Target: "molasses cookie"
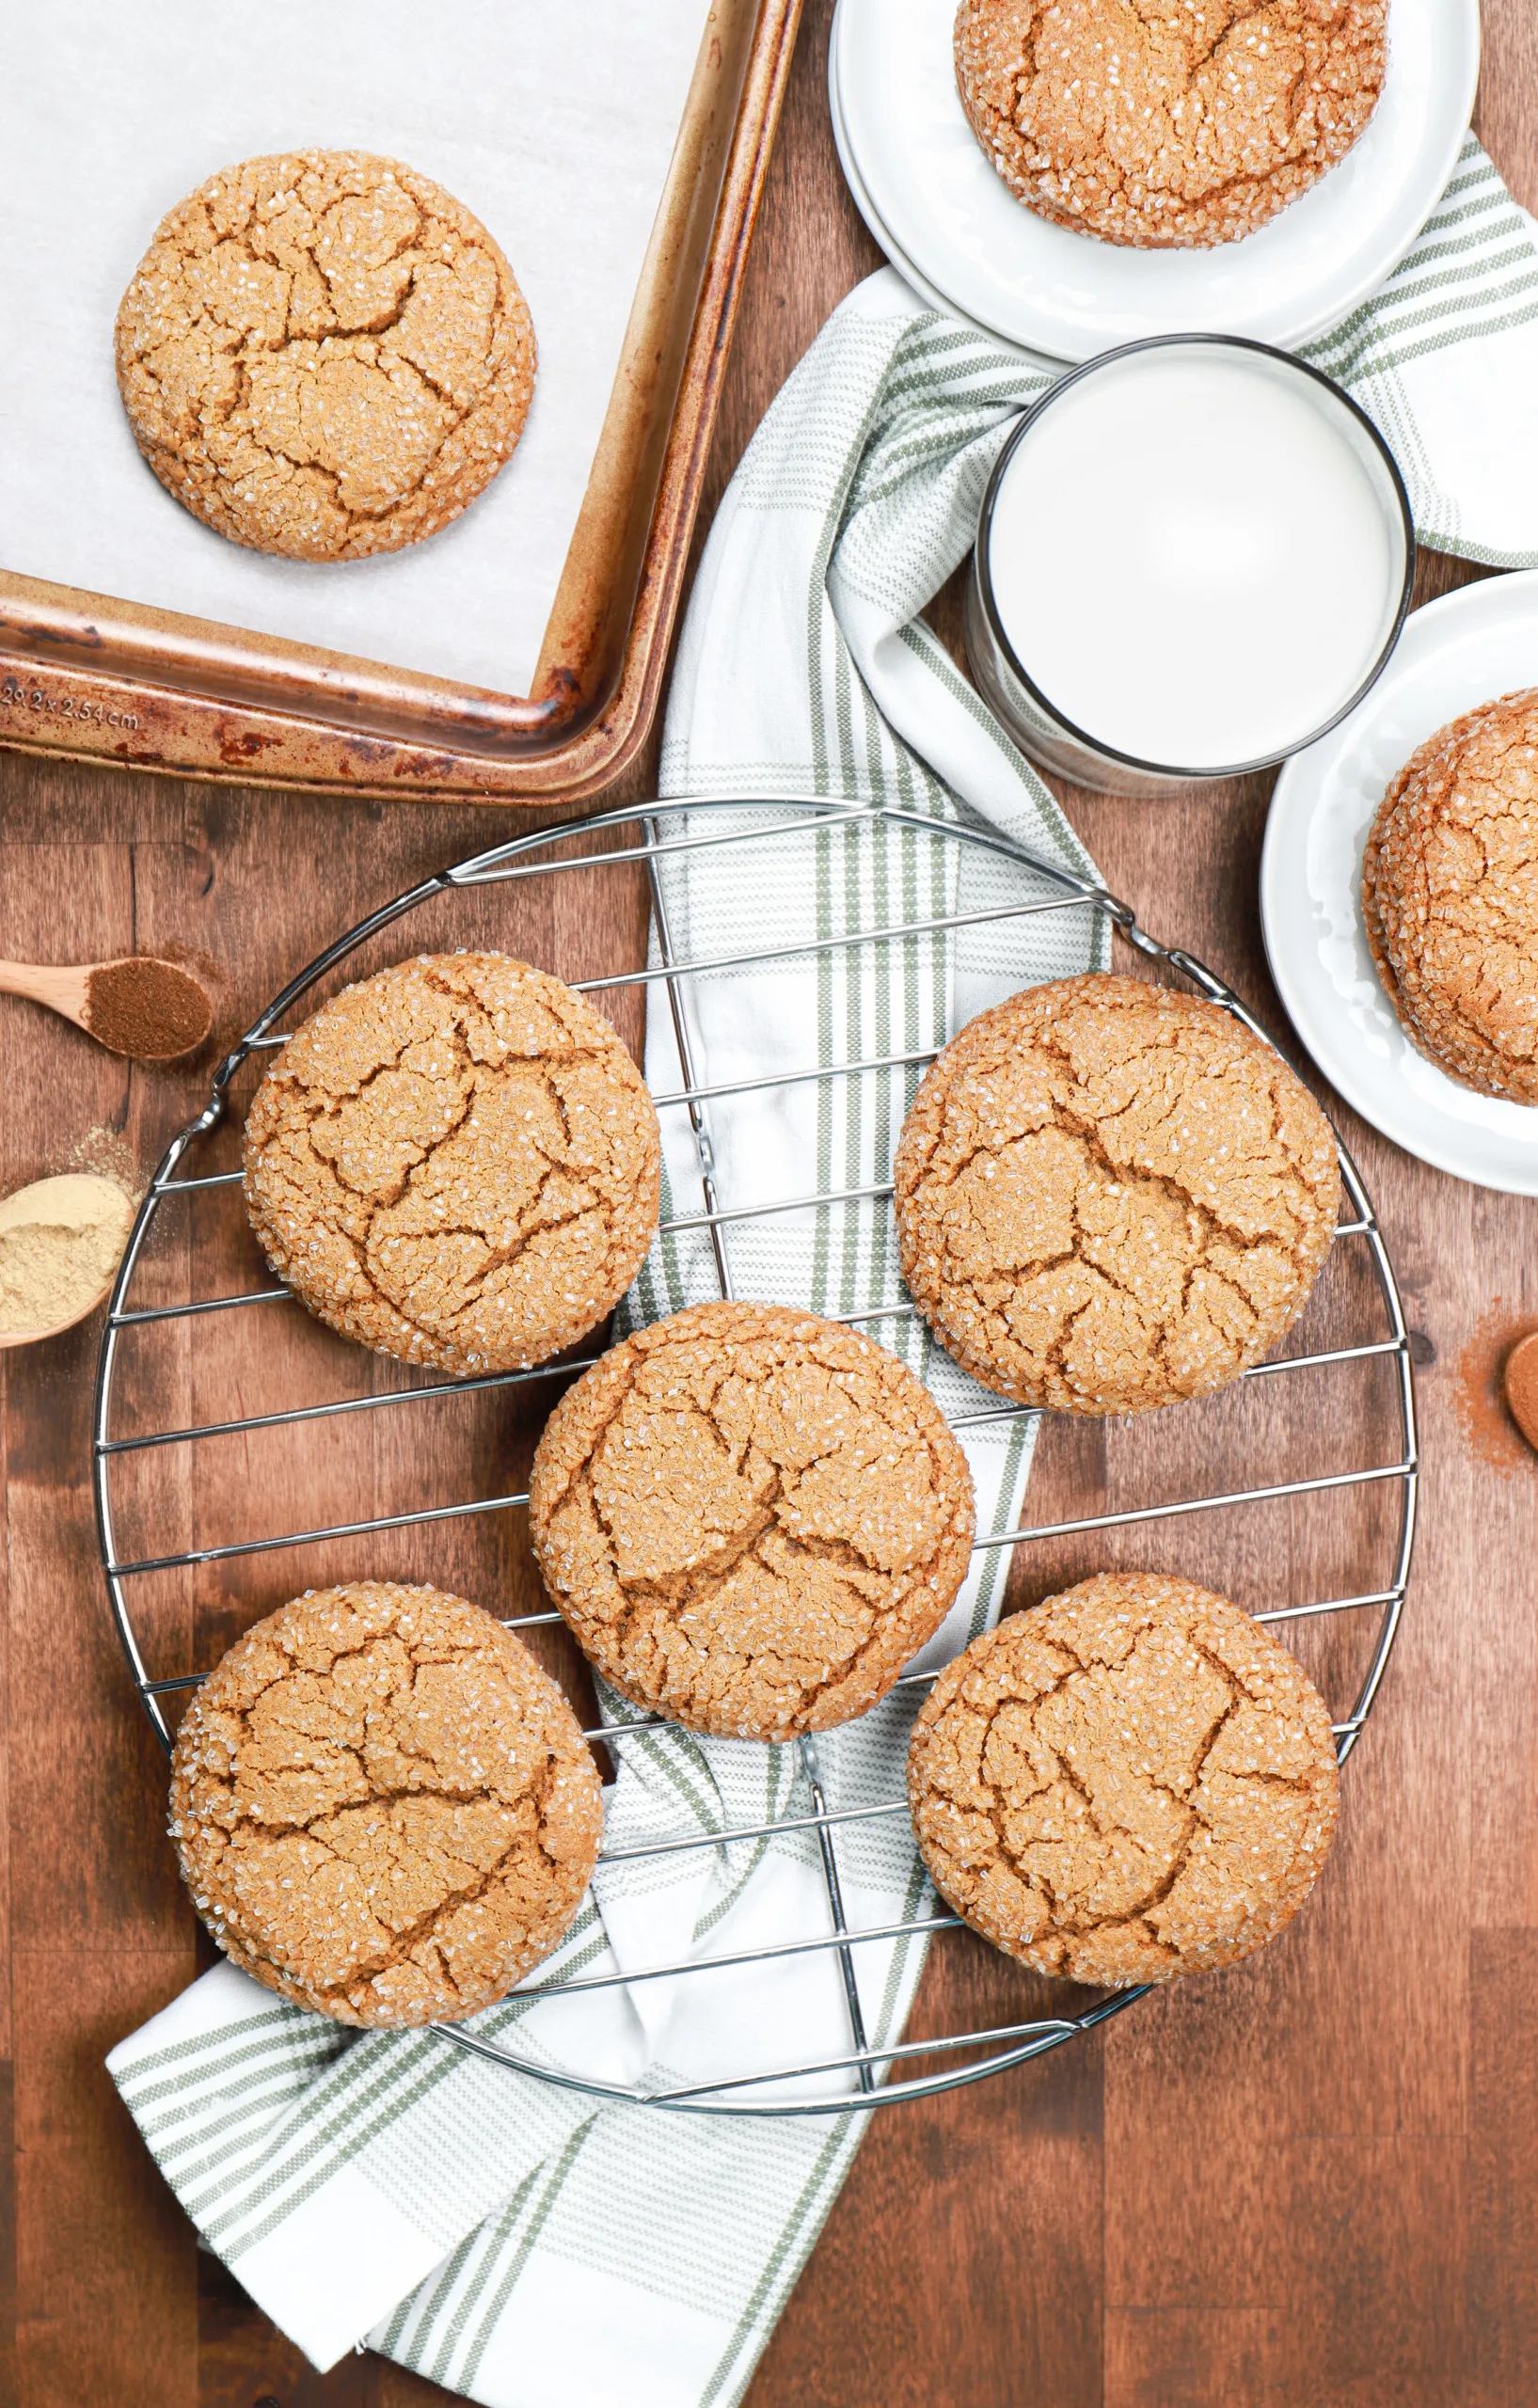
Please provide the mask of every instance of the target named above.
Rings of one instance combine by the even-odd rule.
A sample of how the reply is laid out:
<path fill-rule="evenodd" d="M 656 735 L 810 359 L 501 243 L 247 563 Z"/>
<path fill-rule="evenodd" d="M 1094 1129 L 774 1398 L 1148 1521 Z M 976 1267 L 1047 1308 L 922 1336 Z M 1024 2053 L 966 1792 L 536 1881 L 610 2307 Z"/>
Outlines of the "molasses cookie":
<path fill-rule="evenodd" d="M 1375 816 L 1364 855 L 1362 898 L 1369 943 L 1386 991 L 1410 1041 L 1455 1081 L 1486 1095 L 1538 1105 L 1538 688 L 1496 700 L 1438 731 L 1418 749 L 1390 785 Z"/>
<path fill-rule="evenodd" d="M 502 955 L 465 953 L 405 961 L 336 995 L 287 1042 L 254 1096 L 246 1126 L 245 1191 L 252 1227 L 274 1269 L 318 1318 L 372 1350 L 466 1375 L 534 1365 L 575 1342 L 610 1310 L 643 1262 L 658 1218 L 660 1158 L 657 1117 L 642 1077 L 612 1027 L 559 979 Z"/>
<path fill-rule="evenodd" d="M 909 1757 L 909 1798 L 921 1853 L 945 1902 L 995 1945 L 1045 1973 L 1118 1988 L 1231 1964 L 1272 1938 L 1292 1918 L 1318 1876 L 1333 1837 L 1338 1807 L 1337 1759 L 1327 1709 L 1297 1663 L 1240 1608 L 1182 1580 L 1150 1575 L 1102 1575 L 1005 1622 L 972 1643 L 942 1674 L 913 1730 Z"/>
<path fill-rule="evenodd" d="M 1377 104 L 1387 67 L 1387 0 L 1188 0 L 1180 8 L 1149 8 L 1144 0 L 961 0 L 955 25 L 956 77 L 966 115 L 993 166 L 1017 198 L 1039 215 L 1107 242 L 1143 247 L 1215 246 L 1252 233 L 1340 162 L 1363 132 Z"/>
<path fill-rule="evenodd" d="M 1084 1414 L 1127 1414 L 1210 1392 L 1261 1358 L 1300 1314 L 1332 1240 L 1340 1199 L 1337 1150 L 1327 1121 L 1299 1080 L 1269 1046 L 1218 1006 L 1130 978 L 1092 974 L 1032 988 L 970 1022 L 926 1074 L 901 1133 L 895 1172 L 901 1266 L 912 1295 L 947 1351 L 981 1384 L 1025 1403 Z"/>
<path fill-rule="evenodd" d="M 530 1484 L 533 1549 L 549 1593 L 598 1671 L 626 1696 L 694 1731 L 772 1741 L 842 1723 L 875 1704 L 945 1617 L 968 1566 L 974 1532 L 973 1488 L 964 1454 L 928 1391 L 898 1358 L 860 1334 L 803 1311 L 762 1304 L 699 1305 L 642 1330 L 606 1354 L 562 1400 L 539 1441 Z"/>
<path fill-rule="evenodd" d="M 267 1988 L 347 2025 L 395 2027 L 462 2019 L 495 2002 L 558 1943 L 586 1889 L 602 1836 L 601 1783 L 573 1713 L 524 1645 L 479 1608 L 429 1588 L 370 1582 L 307 1593 L 253 1625 L 196 1693 L 177 1734 L 172 1764 L 170 1830 L 195 1905 L 226 1955 Z"/>
<path fill-rule="evenodd" d="M 528 415 L 536 367 L 531 318 L 506 259 L 484 225 L 439 186 L 396 161 L 354 151 L 308 151 L 252 159 L 212 177 L 164 218 L 119 308 L 115 350 L 120 393 L 137 445 L 161 483 L 198 517 L 238 545 L 295 559 L 330 562 L 397 549 L 437 531 L 475 499 L 513 453 Z"/>

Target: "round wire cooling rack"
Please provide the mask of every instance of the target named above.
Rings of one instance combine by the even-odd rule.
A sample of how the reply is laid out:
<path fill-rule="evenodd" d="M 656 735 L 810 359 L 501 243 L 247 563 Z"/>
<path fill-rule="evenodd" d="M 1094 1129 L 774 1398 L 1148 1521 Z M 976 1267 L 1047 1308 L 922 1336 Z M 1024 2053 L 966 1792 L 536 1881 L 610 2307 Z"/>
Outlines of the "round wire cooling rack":
<path fill-rule="evenodd" d="M 151 1228 L 184 1196 L 240 1186 L 241 1171 L 182 1169 L 228 1118 L 231 1085 L 244 1067 L 286 1042 L 285 1016 L 327 976 L 394 923 L 455 892 L 642 865 L 650 886 L 655 957 L 646 968 L 571 983 L 586 993 L 658 985 L 667 994 L 684 1084 L 653 1101 L 689 1117 L 704 1209 L 663 1220 L 661 1232 L 706 1231 L 722 1295 L 733 1293 L 725 1230 L 780 1213 L 890 1196 L 891 1186 L 833 1188 L 758 1205 L 725 1193 L 710 1135 L 711 1101 L 751 1088 L 923 1071 L 933 1053 L 884 1054 L 714 1086 L 697 1078 L 684 1002 L 689 981 L 764 964 L 1076 910 L 1099 912 L 1131 947 L 1272 1041 L 1233 991 L 1187 951 L 1159 943 L 1108 890 L 1032 857 L 996 833 L 909 811 L 822 798 L 690 798 L 577 818 L 531 832 L 438 873 L 373 912 L 310 962 L 272 1002 L 216 1069 L 208 1105 L 168 1146 L 141 1204 L 110 1299 L 95 1385 L 93 1469 L 99 1540 L 111 1608 L 138 1694 L 164 1746 L 172 1744 L 166 1703 L 207 1676 L 196 1670 L 157 1678 L 147 1668 L 130 1594 L 148 1576 L 524 1507 L 526 1495 L 499 1495 L 127 1560 L 116 1543 L 114 1479 L 129 1457 L 273 1429 L 302 1434 L 338 1416 L 403 1410 L 422 1400 L 578 1375 L 591 1359 L 349 1397 L 173 1429 L 114 1430 L 127 1382 L 119 1361 L 125 1336 L 148 1323 L 186 1322 L 194 1341 L 214 1316 L 293 1303 L 283 1285 L 149 1306 L 132 1302 Z M 874 1927 L 848 1921 L 837 1856 L 840 1827 L 908 1812 L 905 1798 L 832 1810 L 825 1799 L 815 1742 L 801 1739 L 800 1783 L 810 1811 L 677 1841 L 678 1849 L 812 1832 L 828 1898 L 827 1932 L 759 1949 L 564 1981 L 529 1976 L 516 1994 L 547 1996 L 695 1974 L 777 1957 L 833 1954 L 848 2012 L 849 2047 L 820 2061 L 657 2091 L 564 2073 L 452 2024 L 435 2028 L 478 2056 L 601 2099 L 701 2113 L 765 2115 L 841 2114 L 956 2088 L 1020 2065 L 1097 2026 L 1145 1994 L 1139 1988 L 1099 1997 L 1082 2010 L 871 2045 L 853 1971 L 857 1946 L 959 1929 L 960 1918 L 941 1910 Z M 746 876 L 753 848 L 789 835 L 864 824 L 912 829 L 930 840 L 1001 857 L 1045 886 L 1006 905 L 905 918 L 876 918 L 849 933 L 732 953 L 694 956 L 675 951 L 660 864 L 721 847 L 741 848 Z M 1259 1364 L 1243 1376 L 1253 1382 L 1383 1358 L 1390 1375 L 1400 1441 L 1393 1460 L 1230 1487 L 981 1534 L 978 1548 L 1008 1550 L 1391 1482 L 1399 1510 L 1380 1524 L 1388 1574 L 1380 1586 L 1259 1613 L 1258 1621 L 1287 1624 L 1376 1613 L 1353 1704 L 1334 1729 L 1340 1762 L 1350 1754 L 1376 1701 L 1403 1610 L 1416 1528 L 1417 1449 L 1409 1338 L 1393 1269 L 1370 1199 L 1346 1149 L 1339 1147 L 1346 1210 L 1336 1237 L 1365 1249 L 1382 1335 Z M 763 2090 L 816 2075 L 855 2085 L 835 2098 L 766 2099 Z M 585 1735 L 613 1751 L 655 1720 L 597 1725 Z M 868 1324 L 911 1316 L 916 1308 L 901 1294 L 888 1307 L 841 1317 Z M 508 1618 L 510 1628 L 560 1622 L 554 1610 Z M 1030 1410 L 1012 1406 L 964 1418 L 1005 1420 Z M 605 850 L 602 839 L 633 827 L 636 840 Z M 1315 1410 L 1309 1428 L 1329 1432 L 1332 1415 Z M 942 2060 L 931 2073 L 903 2071 L 921 2059 Z M 933 1674 L 908 1673 L 902 1686 L 926 1687 Z"/>

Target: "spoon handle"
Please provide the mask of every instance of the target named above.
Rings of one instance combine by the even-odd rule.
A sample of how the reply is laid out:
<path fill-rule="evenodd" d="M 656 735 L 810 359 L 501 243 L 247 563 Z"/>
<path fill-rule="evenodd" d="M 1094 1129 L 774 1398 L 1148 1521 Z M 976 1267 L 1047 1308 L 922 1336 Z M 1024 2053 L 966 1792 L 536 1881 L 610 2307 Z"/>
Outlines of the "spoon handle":
<path fill-rule="evenodd" d="M 0 960 L 0 992 L 17 995 L 41 1004 L 84 1027 L 84 1015 L 89 969 L 66 965 L 38 965 Z"/>

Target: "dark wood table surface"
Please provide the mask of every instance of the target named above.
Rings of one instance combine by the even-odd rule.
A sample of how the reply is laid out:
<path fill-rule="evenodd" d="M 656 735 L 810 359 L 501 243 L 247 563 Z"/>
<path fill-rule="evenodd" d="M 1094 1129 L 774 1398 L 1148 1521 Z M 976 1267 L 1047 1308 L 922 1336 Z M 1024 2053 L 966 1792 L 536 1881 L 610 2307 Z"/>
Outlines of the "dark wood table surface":
<path fill-rule="evenodd" d="M 1427 1479 L 1411 1599 L 1384 1694 L 1346 1778 L 1341 1834 L 1319 1896 L 1280 1943 L 1230 1974 L 1174 1986 L 1037 2067 L 879 2115 L 750 2391 L 762 2408 L 1527 2408 L 1538 2396 L 1538 1622 L 1532 1582 L 1538 1466 L 1479 1409 L 1479 1383 L 1510 1333 L 1538 1320 L 1534 1208 L 1426 1169 L 1340 1114 L 1381 1213 L 1414 1323 Z M 103 1599 L 87 1476 L 95 1324 L 41 1348 L 2 1354 L 6 1773 L 0 2052 L 14 2137 L 0 2201 L 0 2398 L 34 2408 L 398 2408 L 448 2395 L 370 2356 L 317 2378 L 207 2256 L 146 2156 L 101 2067 L 104 2050 L 173 1996 L 206 1959 L 164 1836 L 165 1761 L 135 1700 Z M 207 950 L 224 969 L 220 1034 L 231 1032 L 338 930 L 430 869 L 515 832 L 515 817 L 484 810 L 323 801 L 0 756 L 0 954 L 83 960 L 173 942 Z M 878 260 L 841 186 L 823 82 L 831 0 L 811 0 L 754 254 L 702 524 L 769 400 L 835 303 Z M 1155 804 L 1064 795 L 1105 874 L 1156 931 L 1190 943 L 1285 1031 L 1260 943 L 1256 879 L 1269 780 Z M 526 1460 L 533 1426 L 511 1414 L 457 1426 L 451 1407 L 436 1431 L 322 1463 L 242 1441 L 191 1468 L 182 1449 L 162 1457 L 136 1507 L 142 1528 L 196 1546 L 236 1516 L 285 1529 L 341 1474 L 383 1513 L 465 1450 L 488 1482 Z M 57 1170 L 90 1129 L 118 1133 L 144 1167 L 199 1101 L 208 1070 L 132 1072 L 58 1021 L 0 1002 L 0 1189 Z M 184 1323 L 133 1374 L 141 1408 L 173 1416 L 315 1393 L 336 1368 L 332 1341 L 285 1307 L 282 1326 L 193 1344 Z M 485 932 L 558 968 L 639 958 L 644 897 L 619 871 L 595 911 L 559 896 L 458 918 L 445 943 Z M 1481 132 L 1518 198 L 1538 207 L 1538 24 L 1530 0 L 1486 0 Z M 1259 1604 L 1317 1593 L 1323 1524 L 1306 1499 L 1240 1531 L 1183 1537 L 1177 1564 Z M 161 1670 L 208 1662 L 252 1614 L 288 1593 L 270 1560 L 245 1577 L 179 1575 L 142 1606 Z M 531 1598 L 523 1533 L 504 1516 L 345 1565 Z M 1127 1473 L 1124 1436 L 1054 1428 L 1042 1443 L 1032 1504 L 1071 1508 Z M 969 1940 L 935 1953 L 919 2007 L 921 2029 L 999 2004 L 999 1973 Z M 162 1249 L 151 1275 L 195 1294 L 244 1244 L 229 1207 L 209 1206 Z M 1381 1398 L 1331 1391 L 1324 1435 L 1341 1451 L 1389 1431 Z M 1320 1415 L 1278 1402 L 1260 1437 L 1280 1463 L 1319 1438 Z M 1166 1440 L 1168 1494 L 1234 1431 L 1220 1419 Z M 1299 1639 L 1320 1676 L 1349 1675 L 1351 1635 Z M 1015 1602 L 1041 1594 L 1056 1565 L 1016 1566 Z M 1423 596 L 1478 572 L 1428 560 Z M 1372 1544 L 1372 1514 L 1328 1540 Z M 645 794 L 651 760 L 609 800 Z M 1167 1539 L 1116 1557 L 1171 1560 Z"/>

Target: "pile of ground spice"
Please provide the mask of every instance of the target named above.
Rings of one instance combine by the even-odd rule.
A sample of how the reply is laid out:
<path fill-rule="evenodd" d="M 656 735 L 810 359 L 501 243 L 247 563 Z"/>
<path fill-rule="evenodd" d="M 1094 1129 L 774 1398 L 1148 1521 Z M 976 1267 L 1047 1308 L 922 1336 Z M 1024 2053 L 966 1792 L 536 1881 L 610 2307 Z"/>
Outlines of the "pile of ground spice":
<path fill-rule="evenodd" d="M 131 957 L 92 969 L 87 980 L 85 1018 L 91 1034 L 111 1051 L 139 1059 L 167 1059 L 190 1051 L 204 1040 L 212 1025 L 213 1006 L 203 986 L 193 973 L 172 962 L 151 957 Z"/>
<path fill-rule="evenodd" d="M 112 1180 L 73 1174 L 39 1180 L 0 1201 L 0 1333 L 10 1336 L 40 1335 L 68 1325 L 90 1308 L 106 1286 L 122 1255 L 135 1215 L 134 1198 Z"/>
<path fill-rule="evenodd" d="M 62 1169 L 116 1183 L 136 1205 L 142 1198 L 148 1181 L 133 1148 L 119 1131 L 103 1124 L 95 1124 L 71 1147 Z"/>
<path fill-rule="evenodd" d="M 1464 1346 L 1457 1362 L 1453 1401 L 1464 1441 L 1483 1465 L 1503 1475 L 1533 1467 L 1533 1453 L 1514 1418 L 1505 1386 L 1506 1364 L 1521 1341 L 1534 1331 L 1534 1321 L 1497 1296 Z"/>
<path fill-rule="evenodd" d="M 1513 1347 L 1507 1357 L 1504 1370 L 1504 1393 L 1508 1410 L 1530 1446 L 1538 1451 L 1538 1334 L 1530 1331 Z"/>

